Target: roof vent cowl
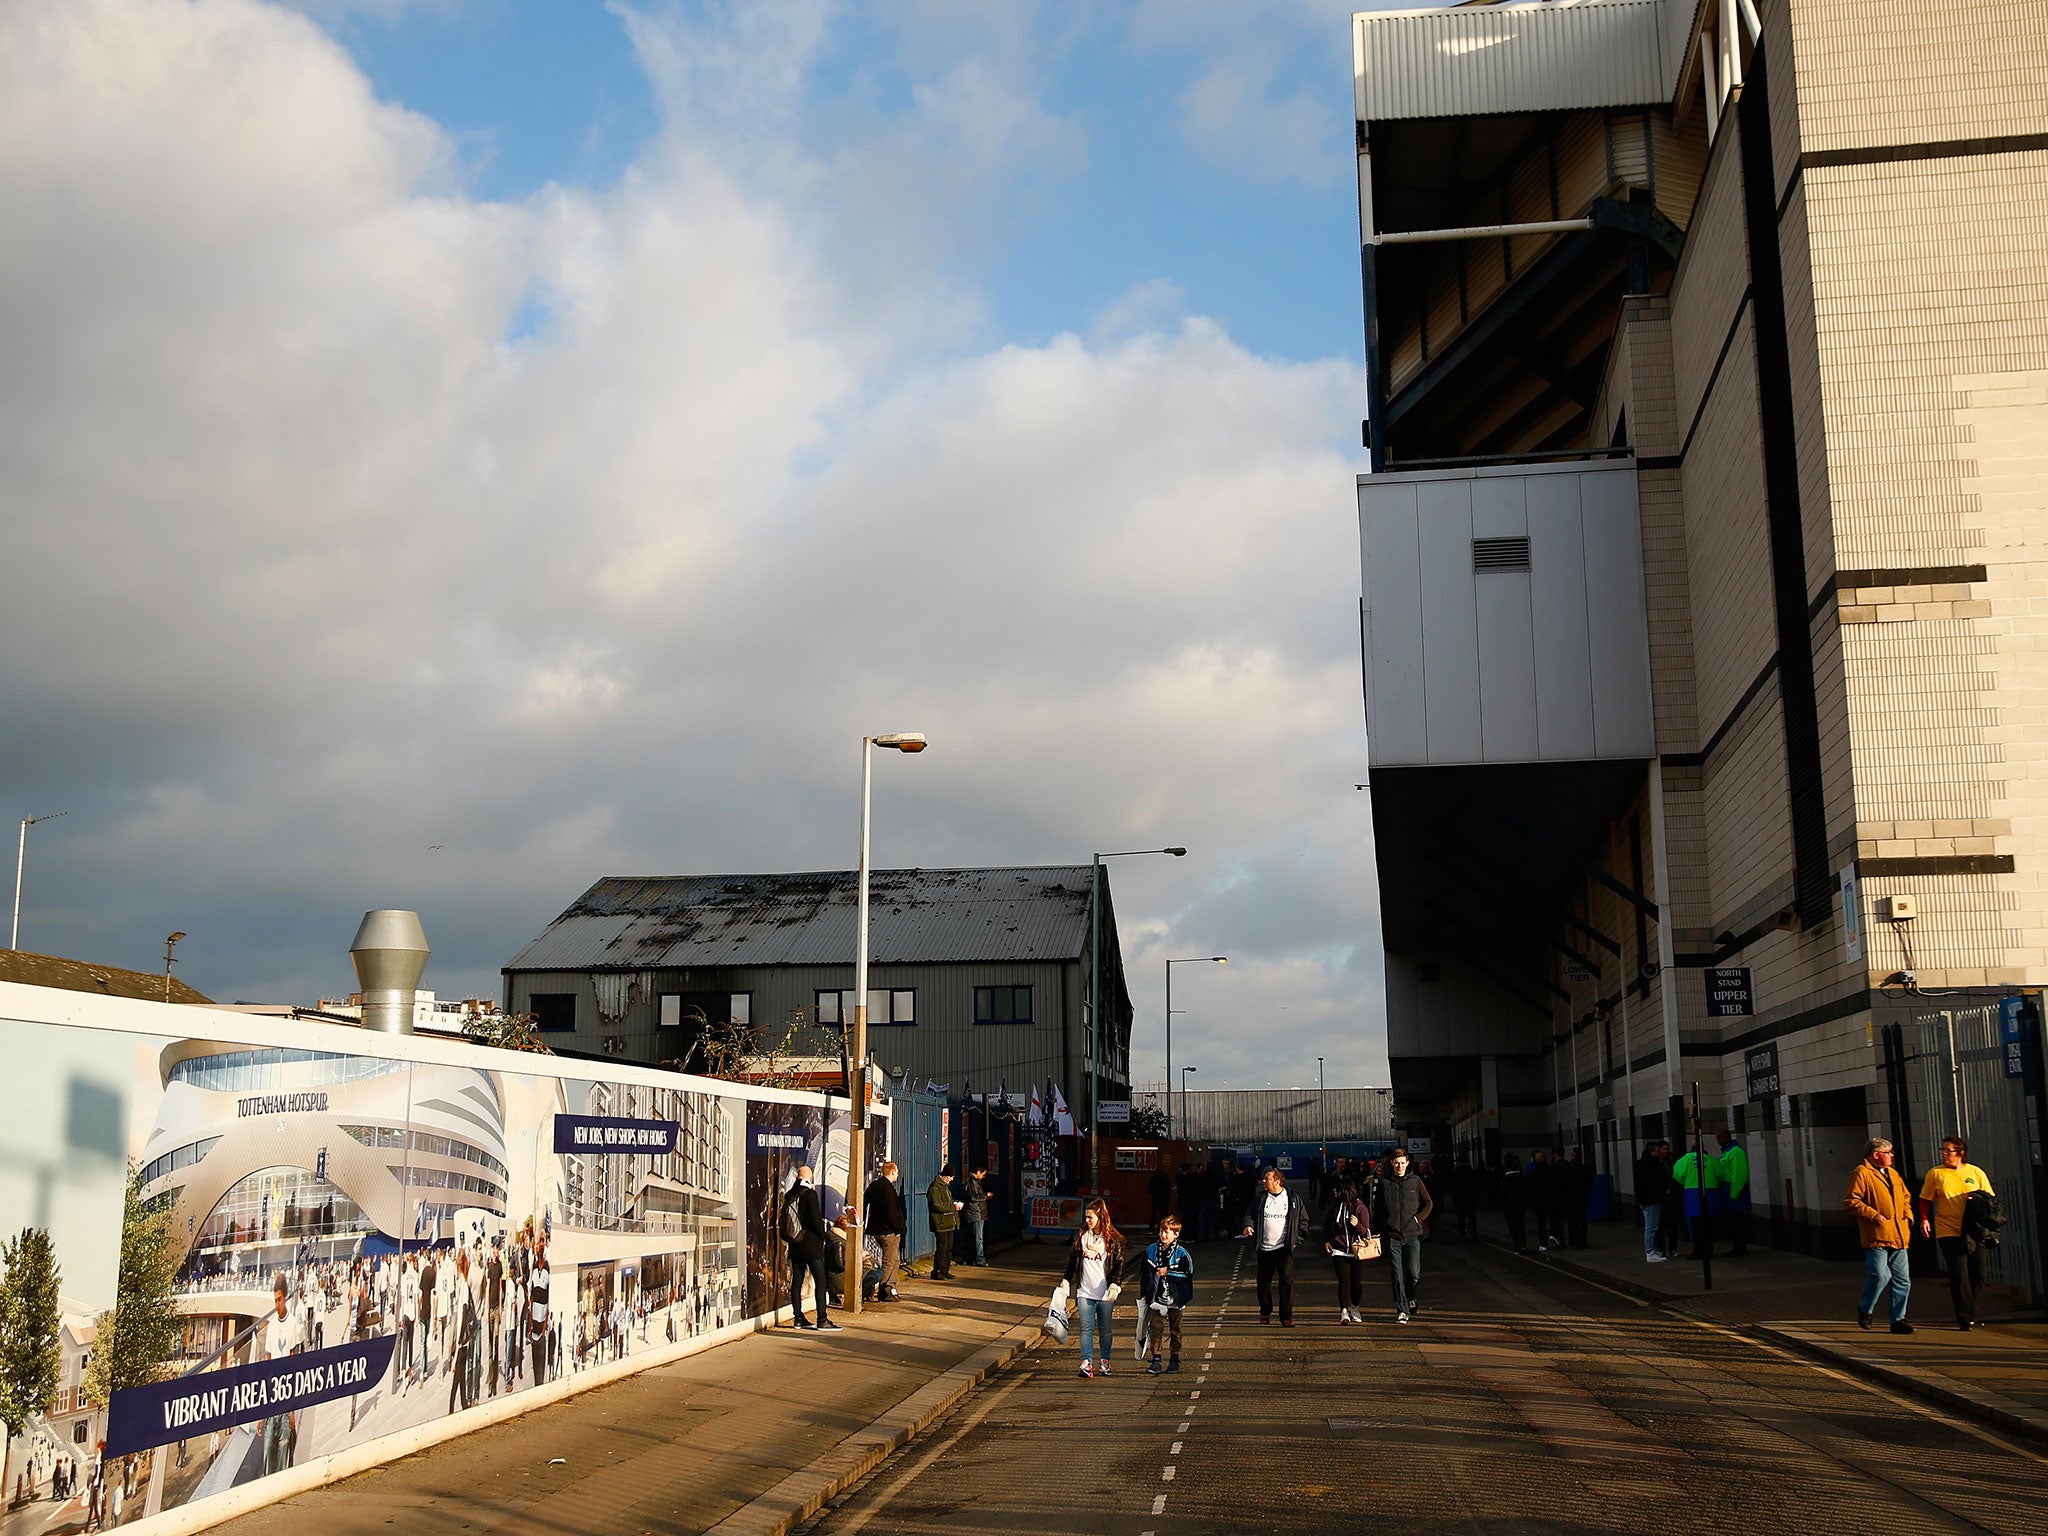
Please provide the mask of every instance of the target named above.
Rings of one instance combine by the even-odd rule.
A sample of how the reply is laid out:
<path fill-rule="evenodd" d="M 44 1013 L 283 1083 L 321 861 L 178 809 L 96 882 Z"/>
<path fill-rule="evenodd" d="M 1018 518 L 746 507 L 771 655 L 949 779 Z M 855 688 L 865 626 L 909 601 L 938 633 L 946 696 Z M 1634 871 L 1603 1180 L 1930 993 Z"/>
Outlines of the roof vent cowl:
<path fill-rule="evenodd" d="M 362 1022 L 365 1029 L 394 1034 L 412 1034 L 417 985 L 431 953 L 417 912 L 406 910 L 382 909 L 366 912 L 350 950 L 362 998 Z"/>

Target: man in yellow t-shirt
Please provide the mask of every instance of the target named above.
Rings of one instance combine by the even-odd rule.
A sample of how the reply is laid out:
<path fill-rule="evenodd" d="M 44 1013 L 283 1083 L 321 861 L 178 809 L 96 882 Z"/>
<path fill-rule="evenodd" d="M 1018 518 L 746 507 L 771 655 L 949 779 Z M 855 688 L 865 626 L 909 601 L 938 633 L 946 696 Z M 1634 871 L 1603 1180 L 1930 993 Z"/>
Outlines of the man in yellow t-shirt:
<path fill-rule="evenodd" d="M 1979 1245 L 1972 1250 L 1963 1233 L 1965 1207 L 1972 1192 L 1995 1193 L 1985 1172 L 1967 1161 L 1967 1142 L 1956 1136 L 1943 1142 L 1941 1163 L 1927 1173 L 1920 1192 L 1922 1237 L 1934 1237 L 1947 1266 L 1957 1327 L 1968 1332 L 1976 1323 L 1976 1302 L 1985 1280 L 1986 1250 Z"/>

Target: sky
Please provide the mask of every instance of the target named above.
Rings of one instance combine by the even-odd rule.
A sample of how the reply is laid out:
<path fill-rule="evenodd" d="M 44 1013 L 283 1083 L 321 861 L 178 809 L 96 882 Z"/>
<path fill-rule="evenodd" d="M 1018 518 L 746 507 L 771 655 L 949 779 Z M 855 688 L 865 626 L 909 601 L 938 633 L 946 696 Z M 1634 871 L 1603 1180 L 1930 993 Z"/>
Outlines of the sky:
<path fill-rule="evenodd" d="M 1189 857 L 1118 859 L 1112 875 L 1134 1001 L 1136 1077 L 1157 1079 L 1165 958 L 1228 953 L 1230 965 L 1178 971 L 1174 1050 L 1202 1088 L 1289 1086 L 1385 1083 L 1384 1008 L 1360 698 L 1355 478 L 1362 399 L 1347 7 L 1300 0 L 1164 0 L 971 7 L 920 0 L 713 5 L 495 0 L 11 0 L 0 23 L 0 823 L 65 810 L 29 832 L 20 947 L 152 971 L 177 928 L 181 977 L 219 1000 L 308 1002 L 352 990 L 346 947 L 366 908 L 416 907 L 435 951 L 423 984 L 444 995 L 497 995 L 502 963 L 601 875 L 851 868 L 863 733 L 923 730 L 929 752 L 877 760 L 873 815 L 879 868 L 1086 862 L 1091 851 L 1186 844 Z"/>

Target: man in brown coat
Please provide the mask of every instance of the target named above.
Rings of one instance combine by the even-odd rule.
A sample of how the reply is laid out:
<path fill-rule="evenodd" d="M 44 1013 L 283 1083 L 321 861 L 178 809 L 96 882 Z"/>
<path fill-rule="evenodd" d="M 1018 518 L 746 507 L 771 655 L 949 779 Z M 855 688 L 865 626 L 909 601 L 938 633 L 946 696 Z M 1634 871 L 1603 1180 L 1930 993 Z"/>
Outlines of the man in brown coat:
<path fill-rule="evenodd" d="M 1845 1195 L 1845 1207 L 1855 1215 L 1866 1260 L 1867 1279 L 1857 1313 L 1858 1325 L 1869 1330 L 1879 1302 L 1890 1289 L 1890 1331 L 1908 1335 L 1915 1330 L 1905 1319 L 1910 1289 L 1909 1248 L 1913 1229 L 1912 1192 L 1893 1169 L 1894 1150 L 1888 1139 L 1874 1138 L 1867 1144 L 1866 1155 L 1853 1174 Z"/>

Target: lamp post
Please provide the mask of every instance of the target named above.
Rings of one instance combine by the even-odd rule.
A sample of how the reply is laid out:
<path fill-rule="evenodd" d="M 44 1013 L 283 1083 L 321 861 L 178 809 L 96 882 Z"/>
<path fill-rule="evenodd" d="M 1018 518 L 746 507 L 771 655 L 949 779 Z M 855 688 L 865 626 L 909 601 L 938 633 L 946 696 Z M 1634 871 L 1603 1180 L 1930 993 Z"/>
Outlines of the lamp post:
<path fill-rule="evenodd" d="M 849 1157 L 845 1195 L 850 1218 L 846 1260 L 846 1307 L 855 1314 L 861 1313 L 862 1234 L 866 1220 L 862 1205 L 868 1078 L 867 1051 L 867 1017 L 872 747 L 879 746 L 909 754 L 922 753 L 928 743 L 923 733 L 891 733 L 863 738 L 859 858 L 857 880 L 857 918 L 853 1039 L 850 1053 L 848 1090 L 850 1102 Z"/>
<path fill-rule="evenodd" d="M 41 822 L 56 819 L 69 814 L 68 810 L 37 816 L 31 816 L 21 819 L 18 843 L 17 874 L 14 896 L 13 916 L 9 949 L 18 950 L 19 924 L 25 852 L 26 831 L 32 826 Z"/>
<path fill-rule="evenodd" d="M 1206 963 L 1227 964 L 1227 956 L 1216 955 L 1204 957 L 1171 958 L 1166 961 L 1165 1002 L 1166 1011 L 1165 1024 L 1165 1055 L 1166 1081 L 1170 1089 L 1172 1080 L 1171 1049 L 1171 1020 L 1173 1012 L 1171 1005 L 1171 969 L 1173 965 L 1183 963 Z M 1167 1102 L 1167 1135 L 1170 1140 L 1173 1132 L 1171 1096 L 1169 1091 Z"/>
<path fill-rule="evenodd" d="M 1180 1069 L 1181 1078 L 1182 1116 L 1182 1127 L 1185 1134 L 1189 1124 L 1187 1096 L 1187 1075 L 1198 1070 L 1196 1066 L 1189 1065 Z"/>
<path fill-rule="evenodd" d="M 1093 855 L 1090 908 L 1092 933 L 1090 955 L 1089 1022 L 1089 1188 L 1099 1191 L 1099 1115 L 1101 966 L 1101 886 L 1102 860 L 1109 858 L 1158 854 L 1179 858 L 1187 855 L 1186 847 L 1168 847 L 1157 849 L 1099 852 Z"/>
<path fill-rule="evenodd" d="M 1329 1170 L 1329 1156 L 1327 1148 L 1327 1129 L 1325 1087 L 1324 1060 L 1323 1056 L 1318 1056 L 1318 1116 L 1319 1156 L 1326 1178 Z"/>
<path fill-rule="evenodd" d="M 175 962 L 174 951 L 177 943 L 188 936 L 182 931 L 174 931 L 167 936 L 166 943 L 164 983 L 164 1000 L 167 1004 L 170 1000 L 171 978 L 171 968 Z"/>

